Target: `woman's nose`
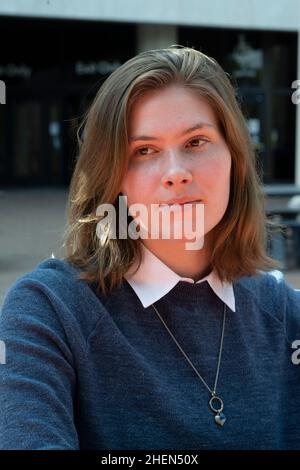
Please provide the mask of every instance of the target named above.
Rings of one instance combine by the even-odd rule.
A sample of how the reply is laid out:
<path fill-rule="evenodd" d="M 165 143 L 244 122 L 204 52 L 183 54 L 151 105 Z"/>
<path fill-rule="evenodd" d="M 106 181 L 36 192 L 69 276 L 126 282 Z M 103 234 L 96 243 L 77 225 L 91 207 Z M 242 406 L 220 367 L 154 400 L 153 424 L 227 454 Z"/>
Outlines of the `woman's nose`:
<path fill-rule="evenodd" d="M 186 171 L 175 171 L 171 173 L 170 172 L 166 175 L 163 176 L 162 181 L 163 185 L 168 187 L 173 186 L 178 186 L 187 184 L 192 181 L 192 177 L 190 173 Z"/>
<path fill-rule="evenodd" d="M 174 186 L 179 186 L 187 184 L 192 181 L 192 175 L 190 171 L 182 165 L 180 161 L 175 158 L 171 158 L 168 165 L 166 170 L 164 172 L 161 180 L 163 185 L 167 187 Z"/>

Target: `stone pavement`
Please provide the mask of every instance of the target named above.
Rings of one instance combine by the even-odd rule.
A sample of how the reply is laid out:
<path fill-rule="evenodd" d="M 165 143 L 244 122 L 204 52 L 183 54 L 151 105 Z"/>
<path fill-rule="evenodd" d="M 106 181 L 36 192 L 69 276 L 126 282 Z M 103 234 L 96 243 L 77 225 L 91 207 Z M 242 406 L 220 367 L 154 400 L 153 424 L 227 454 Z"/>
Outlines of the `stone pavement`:
<path fill-rule="evenodd" d="M 24 273 L 31 270 L 44 259 L 51 257 L 53 251 L 58 258 L 61 251 L 60 247 L 62 243 L 61 235 L 65 224 L 65 213 L 67 189 L 4 189 L 0 189 L 0 215 L 1 219 L 0 230 L 0 306 L 2 302 L 4 293 L 11 283 Z"/>
<path fill-rule="evenodd" d="M 33 269 L 38 263 L 54 254 L 57 258 L 63 255 L 62 240 L 62 234 L 65 224 L 65 216 L 67 188 L 56 188 L 0 189 L 0 214 L 1 218 L 0 231 L 0 305 L 2 304 L 4 293 L 11 284 L 24 273 Z M 294 287 L 300 289 L 300 269 L 298 270 L 288 271 L 284 273 L 287 282 Z"/>

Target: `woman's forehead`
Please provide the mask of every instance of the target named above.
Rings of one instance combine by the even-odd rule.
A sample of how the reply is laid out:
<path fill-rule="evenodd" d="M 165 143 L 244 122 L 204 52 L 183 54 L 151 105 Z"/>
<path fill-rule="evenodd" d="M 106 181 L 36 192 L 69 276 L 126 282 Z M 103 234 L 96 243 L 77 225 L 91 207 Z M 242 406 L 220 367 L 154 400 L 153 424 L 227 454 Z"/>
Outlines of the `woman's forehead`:
<path fill-rule="evenodd" d="M 198 96 L 190 90 L 174 90 L 164 89 L 159 92 L 156 89 L 153 94 L 149 93 L 138 99 L 132 106 L 128 121 L 130 133 L 130 141 L 142 140 L 139 136 L 151 136 L 164 129 L 181 131 L 194 130 L 191 128 L 217 128 L 217 118 L 213 109 L 210 104 L 205 98 Z"/>

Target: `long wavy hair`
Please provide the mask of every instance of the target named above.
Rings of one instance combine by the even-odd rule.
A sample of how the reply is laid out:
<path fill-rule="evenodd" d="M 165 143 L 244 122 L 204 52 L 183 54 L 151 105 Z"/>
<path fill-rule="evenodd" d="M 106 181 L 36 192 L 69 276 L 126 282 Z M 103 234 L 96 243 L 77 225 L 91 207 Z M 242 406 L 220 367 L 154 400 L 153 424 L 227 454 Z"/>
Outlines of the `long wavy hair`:
<path fill-rule="evenodd" d="M 141 262 L 141 240 L 113 238 L 99 239 L 96 232 L 97 223 L 102 219 L 96 213 L 98 205 L 105 203 L 113 204 L 118 215 L 118 198 L 123 179 L 126 173 L 128 157 L 128 119 L 133 104 L 143 93 L 176 84 L 192 90 L 209 102 L 216 114 L 221 130 L 231 154 L 232 160 L 229 203 L 223 218 L 214 229 L 215 239 L 211 254 L 211 264 L 222 280 L 232 282 L 246 275 L 256 275 L 258 270 L 269 271 L 279 266 L 278 262 L 266 254 L 268 227 L 274 225 L 265 215 L 265 201 L 255 153 L 241 108 L 236 88 L 228 75 L 214 59 L 192 48 L 175 45 L 167 48 L 145 51 L 132 58 L 115 70 L 101 85 L 92 103 L 84 116 L 77 133 L 79 152 L 70 185 L 67 207 L 67 222 L 64 234 L 65 260 L 80 268 L 78 278 L 94 284 L 106 295 L 121 284 L 124 275 L 136 258 Z M 128 214 L 128 222 L 133 219 Z"/>

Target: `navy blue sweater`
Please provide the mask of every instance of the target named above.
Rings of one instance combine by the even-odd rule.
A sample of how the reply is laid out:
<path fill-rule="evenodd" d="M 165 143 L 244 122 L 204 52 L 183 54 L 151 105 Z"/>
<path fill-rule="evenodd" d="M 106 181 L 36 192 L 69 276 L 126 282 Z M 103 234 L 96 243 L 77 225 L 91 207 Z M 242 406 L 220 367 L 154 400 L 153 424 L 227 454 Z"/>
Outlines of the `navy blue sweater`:
<path fill-rule="evenodd" d="M 170 337 L 151 306 L 144 308 L 126 279 L 106 300 L 86 283 L 76 279 L 77 269 L 60 259 L 48 259 L 20 278 L 11 286 L 5 298 L 0 317 L 0 337 L 6 349 L 6 363 L 0 364 L 0 449 L 144 449 L 167 450 L 208 449 L 300 449 L 299 405 L 300 401 L 300 348 L 295 341 L 300 339 L 300 293 L 270 274 L 261 273 L 254 277 L 245 277 L 233 284 L 236 303 L 236 313 L 228 308 L 218 388 L 218 394 L 222 397 L 227 421 L 221 428 L 214 421 L 214 416 L 208 405 L 209 393 Z M 171 291 L 156 303 L 157 308 L 189 357 L 212 388 L 215 377 L 222 323 L 223 302 L 206 282 L 196 284 L 180 281 Z"/>

